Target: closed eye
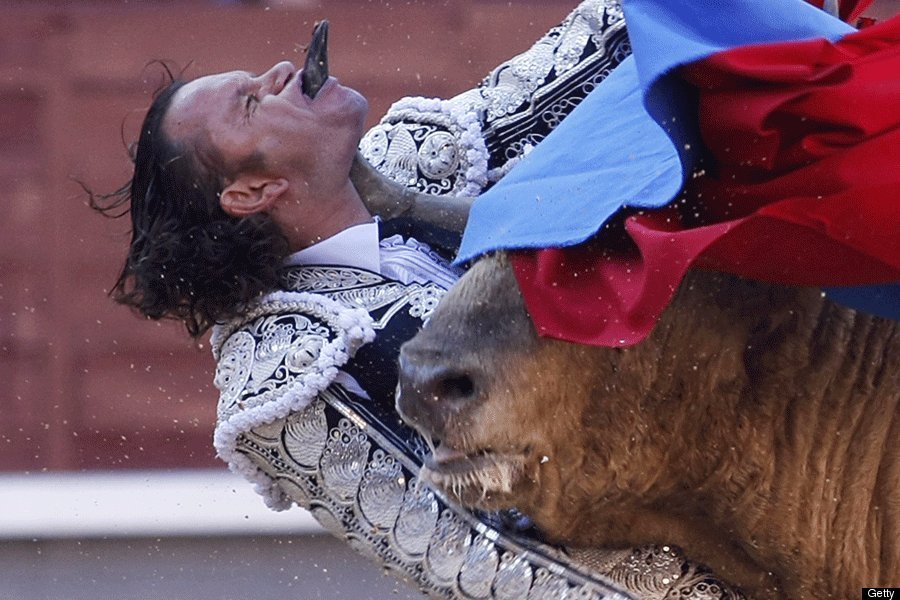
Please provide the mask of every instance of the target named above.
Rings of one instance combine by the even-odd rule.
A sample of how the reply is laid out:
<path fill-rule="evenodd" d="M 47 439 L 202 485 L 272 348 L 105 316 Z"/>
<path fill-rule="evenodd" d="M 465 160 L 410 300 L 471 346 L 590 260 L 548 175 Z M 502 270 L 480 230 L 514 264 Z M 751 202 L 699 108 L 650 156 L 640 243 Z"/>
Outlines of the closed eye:
<path fill-rule="evenodd" d="M 259 101 L 259 98 L 253 93 L 248 93 L 245 104 L 245 109 L 249 117 L 256 105 Z"/>
<path fill-rule="evenodd" d="M 233 90 L 234 97 L 233 104 L 235 114 L 245 121 L 249 120 L 260 100 L 258 94 L 260 90 L 257 83 L 252 75 L 248 73 L 241 73 L 236 86 Z"/>

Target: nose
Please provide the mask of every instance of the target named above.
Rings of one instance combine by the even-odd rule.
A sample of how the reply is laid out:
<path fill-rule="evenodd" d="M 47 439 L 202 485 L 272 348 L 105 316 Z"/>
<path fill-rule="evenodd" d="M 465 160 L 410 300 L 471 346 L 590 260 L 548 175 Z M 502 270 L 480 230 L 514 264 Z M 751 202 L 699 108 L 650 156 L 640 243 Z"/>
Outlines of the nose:
<path fill-rule="evenodd" d="M 297 72 L 295 67 L 290 61 L 282 61 L 272 66 L 270 69 L 258 76 L 267 92 L 273 94 L 277 94 L 283 90 L 286 84 L 293 76 Z"/>
<path fill-rule="evenodd" d="M 479 397 L 479 391 L 472 373 L 467 370 L 448 365 L 439 354 L 418 351 L 408 343 L 401 347 L 399 362 L 399 379 L 396 398 L 396 407 L 401 417 L 410 425 L 434 437 L 443 438 L 447 424 L 451 416 L 458 414 L 473 405 Z"/>

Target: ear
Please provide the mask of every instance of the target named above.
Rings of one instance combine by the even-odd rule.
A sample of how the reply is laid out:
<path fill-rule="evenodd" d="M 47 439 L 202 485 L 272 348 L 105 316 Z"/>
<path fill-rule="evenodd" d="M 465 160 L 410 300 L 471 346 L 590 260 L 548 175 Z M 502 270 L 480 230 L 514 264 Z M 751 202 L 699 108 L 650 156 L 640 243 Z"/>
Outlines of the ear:
<path fill-rule="evenodd" d="M 282 178 L 273 179 L 268 177 L 252 175 L 240 175 L 236 180 L 225 187 L 220 196 L 220 205 L 225 212 L 233 217 L 245 217 L 254 214 L 269 211 L 275 203 L 288 189 L 289 185 L 287 180 Z"/>

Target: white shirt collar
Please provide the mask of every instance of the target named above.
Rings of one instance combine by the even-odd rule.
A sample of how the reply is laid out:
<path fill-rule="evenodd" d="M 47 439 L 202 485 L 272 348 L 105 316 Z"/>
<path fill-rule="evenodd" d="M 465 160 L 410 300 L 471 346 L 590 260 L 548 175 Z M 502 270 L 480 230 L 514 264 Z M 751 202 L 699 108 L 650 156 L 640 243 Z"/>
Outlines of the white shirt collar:
<path fill-rule="evenodd" d="M 313 245 L 292 254 L 285 259 L 285 264 L 289 266 L 304 265 L 339 265 L 365 269 L 381 274 L 378 225 L 375 221 L 350 227 Z"/>

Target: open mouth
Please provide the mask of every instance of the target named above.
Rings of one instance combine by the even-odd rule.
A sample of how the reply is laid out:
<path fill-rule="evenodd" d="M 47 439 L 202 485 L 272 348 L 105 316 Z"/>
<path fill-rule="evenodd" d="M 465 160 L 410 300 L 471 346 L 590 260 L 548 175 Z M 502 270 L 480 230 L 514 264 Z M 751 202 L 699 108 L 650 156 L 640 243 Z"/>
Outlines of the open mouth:
<path fill-rule="evenodd" d="M 307 53 L 305 63 L 301 75 L 301 88 L 304 94 L 310 98 L 314 98 L 328 79 L 329 75 L 327 54 L 328 20 L 323 20 L 315 25 Z"/>
<path fill-rule="evenodd" d="M 496 496 L 510 494 L 514 485 L 524 472 L 525 460 L 523 455 L 496 451 L 485 449 L 467 454 L 449 447 L 445 444 L 440 444 L 426 460 L 422 470 L 422 477 L 440 489 L 450 494 L 465 504 L 482 504 Z"/>

